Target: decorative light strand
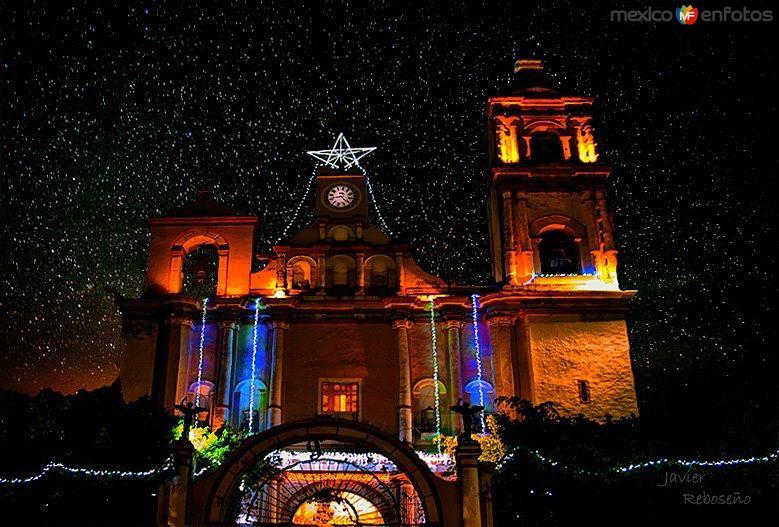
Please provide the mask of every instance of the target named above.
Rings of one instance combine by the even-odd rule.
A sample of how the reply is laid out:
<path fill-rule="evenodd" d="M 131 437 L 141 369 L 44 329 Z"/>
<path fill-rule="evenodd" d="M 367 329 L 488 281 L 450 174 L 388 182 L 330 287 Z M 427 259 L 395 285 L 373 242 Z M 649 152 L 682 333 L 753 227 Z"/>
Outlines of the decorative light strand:
<path fill-rule="evenodd" d="M 292 216 L 285 226 L 280 236 L 275 240 L 274 245 L 277 245 L 282 239 L 286 237 L 290 229 L 295 222 L 299 214 L 302 207 L 306 200 L 313 182 L 315 178 L 318 167 L 322 165 L 318 163 L 314 165 L 311 174 L 306 185 L 302 199 L 298 203 Z"/>
<path fill-rule="evenodd" d="M 252 351 L 251 374 L 250 399 L 249 404 L 249 414 L 248 418 L 249 430 L 249 434 L 254 433 L 254 425 L 253 412 L 255 404 L 256 378 L 256 367 L 257 345 L 258 326 L 260 306 L 260 298 L 256 298 L 254 305 L 255 309 L 254 316 L 252 338 Z"/>
<path fill-rule="evenodd" d="M 204 347 L 206 324 L 206 318 L 208 298 L 206 297 L 202 299 L 203 307 L 202 308 L 200 337 L 199 342 L 199 353 L 198 364 L 197 381 L 195 397 L 195 407 L 199 407 L 200 401 L 200 395 L 202 379 L 204 352 Z"/>
<path fill-rule="evenodd" d="M 375 452 L 358 452 L 328 451 L 323 453 L 323 457 L 328 461 L 342 461 L 373 470 L 383 468 L 390 471 L 397 471 L 397 465 L 385 456 Z M 417 455 L 433 472 L 440 473 L 453 471 L 455 467 L 455 461 L 447 453 L 433 453 L 421 451 L 415 451 Z M 310 459 L 310 453 L 301 451 L 283 450 L 275 450 L 265 456 L 265 460 L 273 462 L 282 468 L 304 461 L 316 461 Z"/>
<path fill-rule="evenodd" d="M 434 393 L 435 407 L 436 433 L 436 441 L 438 453 L 442 453 L 442 442 L 440 401 L 439 386 L 439 368 L 437 348 L 437 334 L 435 322 L 435 308 L 434 299 L 431 298 L 430 303 L 431 344 L 431 351 L 433 370 Z"/>
<path fill-rule="evenodd" d="M 499 470 L 503 469 L 508 462 L 513 459 L 518 452 L 525 451 L 544 463 L 568 472 L 572 472 L 580 475 L 595 476 L 602 476 L 608 474 L 623 474 L 650 467 L 665 465 L 673 465 L 687 467 L 716 467 L 746 465 L 775 461 L 779 456 L 779 450 L 764 456 L 755 456 L 747 458 L 727 459 L 714 461 L 698 460 L 684 460 L 680 459 L 672 460 L 665 458 L 639 463 L 609 467 L 599 470 L 590 470 L 564 465 L 533 450 L 526 449 L 521 447 L 516 447 L 499 462 L 496 467 Z"/>
<path fill-rule="evenodd" d="M 39 480 L 51 472 L 59 472 L 67 474 L 97 477 L 110 477 L 124 479 L 136 479 L 145 478 L 171 469 L 173 465 L 169 459 L 163 466 L 143 471 L 133 471 L 94 469 L 71 467 L 65 465 L 61 463 L 51 462 L 44 466 L 39 473 L 33 476 L 9 478 L 0 478 L 0 484 L 24 484 L 33 482 Z"/>
<path fill-rule="evenodd" d="M 381 213 L 376 197 L 373 191 L 370 179 L 365 169 L 358 163 L 356 165 L 365 177 L 367 186 L 368 192 L 377 214 L 378 218 L 383 230 L 391 236 L 395 236 L 395 234 L 389 227 Z"/>
<path fill-rule="evenodd" d="M 483 382 L 483 370 L 479 339 L 478 316 L 478 294 L 471 294 L 472 310 L 472 323 L 475 355 L 477 368 L 477 376 L 479 399 L 479 405 L 486 408 L 484 395 Z M 479 413 L 479 420 L 482 433 L 487 433 L 484 411 Z"/>

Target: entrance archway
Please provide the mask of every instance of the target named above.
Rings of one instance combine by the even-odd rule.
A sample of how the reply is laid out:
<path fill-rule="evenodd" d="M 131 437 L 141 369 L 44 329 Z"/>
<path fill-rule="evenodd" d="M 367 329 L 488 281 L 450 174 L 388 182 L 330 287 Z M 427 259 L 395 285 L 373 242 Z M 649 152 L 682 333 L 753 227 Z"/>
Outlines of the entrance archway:
<path fill-rule="evenodd" d="M 190 511 L 190 518 L 208 525 L 226 525 L 230 496 L 245 473 L 264 459 L 270 453 L 293 445 L 310 441 L 335 441 L 365 452 L 376 452 L 391 461 L 413 486 L 422 506 L 426 525 L 444 525 L 444 516 L 439 489 L 449 483 L 437 478 L 411 448 L 388 434 L 372 426 L 357 422 L 323 416 L 308 420 L 287 423 L 250 437 L 227 459 L 215 473 L 196 482 L 193 494 L 194 499 Z"/>
<path fill-rule="evenodd" d="M 253 490 L 242 504 L 239 523 L 253 524 L 258 523 L 320 525 L 354 525 L 417 524 L 415 520 L 409 521 L 401 514 L 401 504 L 395 493 L 395 484 L 401 480 L 407 481 L 404 476 L 375 471 L 343 459 L 338 459 L 323 453 L 321 457 L 313 456 L 309 459 L 295 462 L 273 471 L 256 485 L 249 485 Z M 300 458 L 307 458 L 307 454 L 303 453 Z"/>

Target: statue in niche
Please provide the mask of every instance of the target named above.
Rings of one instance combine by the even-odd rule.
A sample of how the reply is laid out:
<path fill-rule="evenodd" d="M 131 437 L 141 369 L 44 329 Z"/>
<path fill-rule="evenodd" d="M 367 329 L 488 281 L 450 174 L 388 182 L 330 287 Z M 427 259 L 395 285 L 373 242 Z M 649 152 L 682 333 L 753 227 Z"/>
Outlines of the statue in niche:
<path fill-rule="evenodd" d="M 503 163 L 515 163 L 519 162 L 519 154 L 517 136 L 517 131 L 514 118 L 506 116 L 496 116 L 496 140 L 499 160 Z"/>
<path fill-rule="evenodd" d="M 584 163 L 591 163 L 596 162 L 598 158 L 598 154 L 596 149 L 597 143 L 595 142 L 593 126 L 589 123 L 585 123 L 581 127 L 577 128 L 577 142 L 579 157 L 580 161 Z"/>

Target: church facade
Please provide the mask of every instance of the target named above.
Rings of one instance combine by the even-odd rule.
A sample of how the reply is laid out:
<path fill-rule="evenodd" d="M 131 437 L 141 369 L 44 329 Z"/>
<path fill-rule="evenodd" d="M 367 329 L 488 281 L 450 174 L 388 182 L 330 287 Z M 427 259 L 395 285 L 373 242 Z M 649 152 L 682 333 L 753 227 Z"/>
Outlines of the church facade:
<path fill-rule="evenodd" d="M 459 400 L 485 405 L 488 412 L 500 411 L 495 402 L 498 397 L 521 397 L 535 404 L 553 400 L 565 412 L 596 418 L 638 415 L 625 315 L 634 292 L 619 289 L 613 219 L 605 197 L 605 184 L 612 170 L 599 157 L 592 121 L 592 98 L 562 95 L 547 84 L 539 61 L 517 61 L 513 91 L 487 99 L 489 237 L 494 286 L 454 286 L 422 269 L 413 259 L 413 248 L 399 242 L 368 220 L 371 203 L 368 182 L 359 164 L 325 164 L 316 174 L 316 206 L 308 214 L 308 226 L 278 243 L 268 256 L 255 253 L 255 230 L 261 218 L 237 215 L 203 191 L 195 202 L 151 221 L 151 243 L 145 293 L 138 299 L 120 298 L 126 347 L 119 374 L 126 399 L 148 395 L 169 409 L 186 399 L 203 408 L 197 419 L 215 429 L 226 426 L 260 432 L 318 416 L 366 424 L 406 445 L 425 449 L 438 433 L 454 435 L 462 430 L 462 418 L 449 410 Z"/>

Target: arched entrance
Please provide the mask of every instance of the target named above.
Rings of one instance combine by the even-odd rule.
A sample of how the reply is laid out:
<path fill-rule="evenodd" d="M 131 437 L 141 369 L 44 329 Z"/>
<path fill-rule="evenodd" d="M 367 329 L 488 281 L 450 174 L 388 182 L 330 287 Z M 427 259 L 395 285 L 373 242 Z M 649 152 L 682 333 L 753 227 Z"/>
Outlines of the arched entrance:
<path fill-rule="evenodd" d="M 272 453 L 298 444 L 333 442 L 351 447 L 355 452 L 375 452 L 388 459 L 413 488 L 413 493 L 418 497 L 426 525 L 447 525 L 441 497 L 442 491 L 447 501 L 456 499 L 456 490 L 451 483 L 437 478 L 411 448 L 373 426 L 357 422 L 327 417 L 318 417 L 310 420 L 287 423 L 250 437 L 224 462 L 218 471 L 196 482 L 193 491 L 189 517 L 196 523 L 211 525 L 226 525 L 231 495 L 245 474 Z M 367 477 L 362 482 L 357 478 L 350 478 L 349 488 L 340 488 L 327 478 L 304 485 L 294 493 L 294 499 L 285 500 L 284 517 L 276 517 L 272 523 L 288 523 L 293 519 L 288 517 L 290 512 L 297 513 L 299 508 L 307 503 L 322 501 L 321 497 L 325 492 L 342 497 L 349 493 L 364 499 L 377 509 L 384 523 L 400 524 L 397 511 L 403 506 L 387 498 L 384 488 Z M 350 500 L 350 507 L 354 505 L 354 500 Z M 322 457 L 326 459 L 327 453 L 323 452 Z"/>
<path fill-rule="evenodd" d="M 300 459 L 273 469 L 251 489 L 239 515 L 239 523 L 254 524 L 260 523 L 310 525 L 412 525 L 424 521 L 415 509 L 408 514 L 398 483 L 410 485 L 404 476 L 392 474 L 387 471 L 378 471 L 351 461 L 324 453 L 321 455 L 302 453 Z M 410 500 L 414 506 L 422 506 L 413 494 Z"/>

